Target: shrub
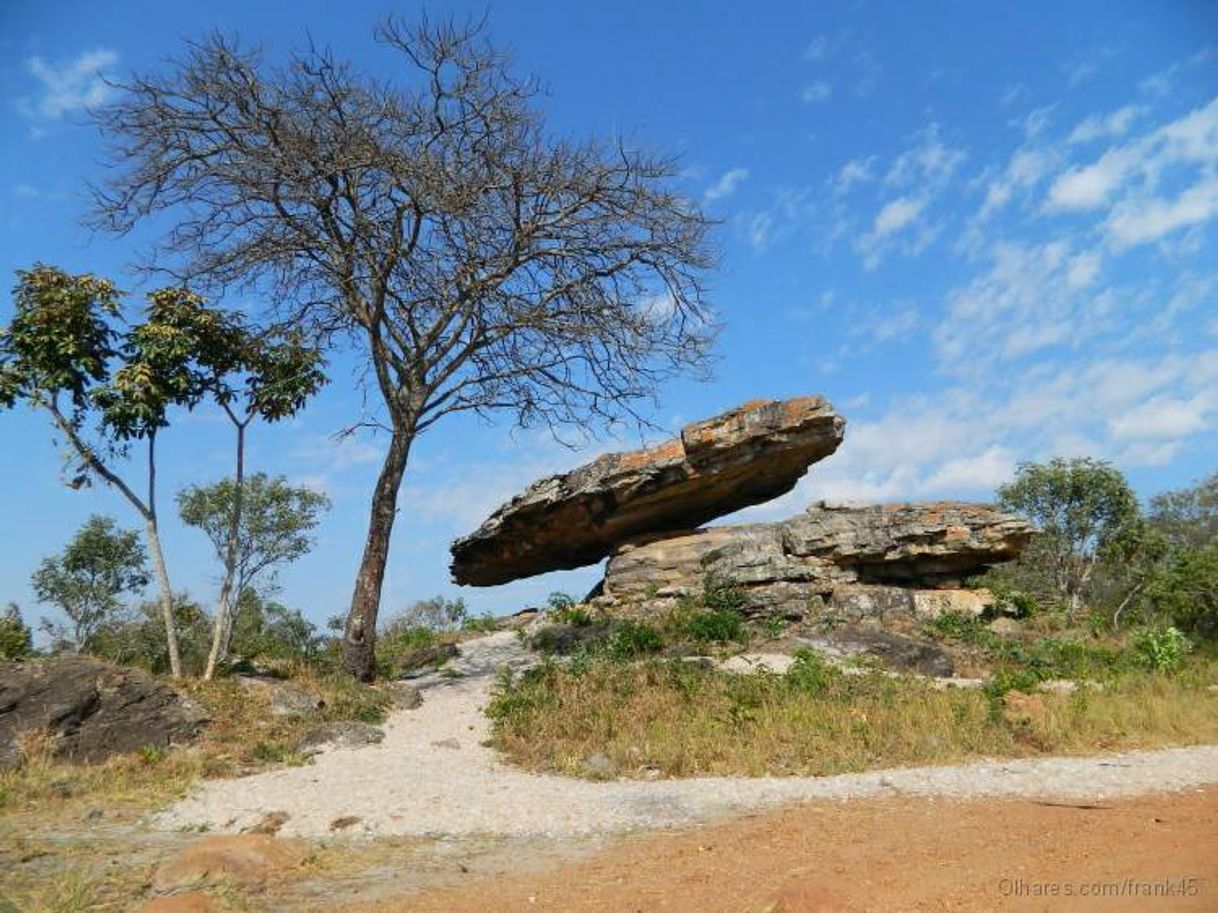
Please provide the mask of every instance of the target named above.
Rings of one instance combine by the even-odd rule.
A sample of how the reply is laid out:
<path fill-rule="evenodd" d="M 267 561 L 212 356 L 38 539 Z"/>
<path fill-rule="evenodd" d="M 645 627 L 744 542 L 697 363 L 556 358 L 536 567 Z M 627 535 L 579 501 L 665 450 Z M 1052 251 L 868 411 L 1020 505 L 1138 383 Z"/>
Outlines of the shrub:
<path fill-rule="evenodd" d="M 464 619 L 461 625 L 461 630 L 465 632 L 482 633 L 488 633 L 497 630 L 497 619 L 489 613 L 483 613 L 482 615 L 476 616 L 471 616 Z"/>
<path fill-rule="evenodd" d="M 0 660 L 8 660 L 15 659 L 29 655 L 32 651 L 32 634 L 30 628 L 24 623 L 18 607 L 15 603 L 10 603 L 0 614 Z"/>
<path fill-rule="evenodd" d="M 609 657 L 618 662 L 625 662 L 641 656 L 658 652 L 664 647 L 663 640 L 658 630 L 646 623 L 627 620 L 617 623 L 604 642 L 604 650 Z"/>
<path fill-rule="evenodd" d="M 685 626 L 685 633 L 696 641 L 711 642 L 747 641 L 747 633 L 742 616 L 738 612 L 730 610 L 716 610 L 696 613 L 690 616 Z"/>
<path fill-rule="evenodd" d="M 1155 671 L 1172 671 L 1179 668 L 1192 648 L 1192 642 L 1175 626 L 1161 626 L 1146 628 L 1137 634 L 1134 641 L 1135 647 L 1143 664 L 1148 668 Z"/>
<path fill-rule="evenodd" d="M 812 695 L 818 695 L 824 693 L 830 683 L 840 672 L 829 664 L 821 655 L 807 648 L 801 648 L 794 653 L 794 661 L 786 673 L 786 681 L 797 689 Z"/>

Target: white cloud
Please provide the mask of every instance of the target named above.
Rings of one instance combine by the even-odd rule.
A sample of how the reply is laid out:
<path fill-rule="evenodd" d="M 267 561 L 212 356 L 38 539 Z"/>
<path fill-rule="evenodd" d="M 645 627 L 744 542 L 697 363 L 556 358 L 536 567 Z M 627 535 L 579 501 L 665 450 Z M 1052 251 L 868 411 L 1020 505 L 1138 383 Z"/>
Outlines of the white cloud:
<path fill-rule="evenodd" d="M 1180 228 L 1204 223 L 1218 215 L 1218 179 L 1208 179 L 1184 190 L 1174 199 L 1127 199 L 1113 209 L 1106 223 L 1109 235 L 1118 247 L 1126 247 L 1155 241 Z"/>
<path fill-rule="evenodd" d="M 849 192 L 855 185 L 869 182 L 875 180 L 875 176 L 872 170 L 875 162 L 875 156 L 868 156 L 850 160 L 843 166 L 832 180 L 832 186 L 835 194 L 840 196 Z"/>
<path fill-rule="evenodd" d="M 801 99 L 804 103 L 811 104 L 818 104 L 826 101 L 833 95 L 833 89 L 831 84 L 825 80 L 819 80 L 804 87 L 801 93 Z"/>
<path fill-rule="evenodd" d="M 1168 395 L 1154 396 L 1140 405 L 1110 420 L 1108 424 L 1112 437 L 1118 440 L 1158 440 L 1182 438 L 1208 427 L 1207 416 L 1213 405 L 1213 396 L 1199 395 L 1187 400 Z"/>
<path fill-rule="evenodd" d="M 876 216 L 872 231 L 873 238 L 879 239 L 900 231 L 914 222 L 926 206 L 926 200 L 907 197 L 900 197 L 886 204 Z"/>
<path fill-rule="evenodd" d="M 1117 138 L 1124 135 L 1135 120 L 1145 109 L 1129 104 L 1106 116 L 1092 115 L 1076 126 L 1067 139 L 1069 144 L 1079 144 L 1101 139 Z"/>
<path fill-rule="evenodd" d="M 748 170 L 741 167 L 735 167 L 724 173 L 714 184 L 707 188 L 703 195 L 704 202 L 714 202 L 731 196 L 748 176 Z"/>
<path fill-rule="evenodd" d="M 71 61 L 55 65 L 36 55 L 27 61 L 27 70 L 42 84 L 42 94 L 28 109 L 32 115 L 49 120 L 57 120 L 66 115 L 102 104 L 110 97 L 113 91 L 104 74 L 118 62 L 118 53 L 107 49 L 98 49 L 82 53 Z"/>

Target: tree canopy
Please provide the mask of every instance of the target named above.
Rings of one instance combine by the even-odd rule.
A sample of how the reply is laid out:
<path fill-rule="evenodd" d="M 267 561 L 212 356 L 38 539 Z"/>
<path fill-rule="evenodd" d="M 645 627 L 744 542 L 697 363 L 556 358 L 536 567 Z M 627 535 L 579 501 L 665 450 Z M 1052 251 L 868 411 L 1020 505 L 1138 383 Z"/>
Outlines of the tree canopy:
<path fill-rule="evenodd" d="M 346 628 L 348 670 L 362 678 L 372 675 L 376 616 L 401 483 L 414 437 L 448 414 L 507 412 L 516 423 L 579 424 L 631 415 L 675 373 L 704 370 L 715 329 L 702 278 L 715 259 L 706 239 L 711 225 L 694 201 L 676 190 L 677 162 L 615 138 L 564 138 L 547 132 L 534 82 L 514 76 L 507 57 L 484 40 L 481 25 L 423 21 L 413 28 L 386 20 L 375 35 L 405 65 L 401 80 L 378 79 L 313 44 L 291 55 L 285 66 L 271 65 L 259 51 L 217 33 L 193 43 L 163 71 L 129 79 L 116 103 L 98 112 L 98 122 L 112 144 L 112 178 L 96 193 L 95 225 L 124 233 L 149 217 L 167 215 L 173 228 L 161 235 L 151 263 L 194 289 L 260 289 L 280 320 L 353 347 L 363 359 L 362 383 L 374 390 L 373 408 L 351 418 L 348 429 L 370 426 L 389 432 L 385 460 L 373 493 L 368 532 Z"/>

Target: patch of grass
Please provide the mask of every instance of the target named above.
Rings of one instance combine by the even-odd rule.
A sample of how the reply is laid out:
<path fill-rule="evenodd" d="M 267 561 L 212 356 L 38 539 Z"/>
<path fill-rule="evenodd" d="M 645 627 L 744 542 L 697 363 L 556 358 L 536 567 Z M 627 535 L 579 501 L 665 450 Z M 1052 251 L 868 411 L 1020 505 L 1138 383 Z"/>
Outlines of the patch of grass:
<path fill-rule="evenodd" d="M 1215 678 L 1213 667 L 1193 678 L 1139 673 L 1121 676 L 1101 691 L 1037 695 L 1035 717 L 1011 721 L 994 710 L 994 695 L 963 689 L 937 690 L 926 681 L 871 673 L 847 675 L 811 654 L 802 654 L 789 674 L 732 675 L 676 661 L 650 660 L 623 666 L 606 660 L 591 660 L 579 674 L 549 662 L 517 679 L 503 679 L 488 709 L 497 746 L 525 768 L 584 775 L 583 759 L 596 752 L 605 753 L 627 775 L 654 765 L 666 776 L 795 774 L 820 775 L 885 767 L 953 762 L 972 757 L 1074 753 L 1209 742 L 1218 739 L 1218 695 L 1202 686 Z"/>

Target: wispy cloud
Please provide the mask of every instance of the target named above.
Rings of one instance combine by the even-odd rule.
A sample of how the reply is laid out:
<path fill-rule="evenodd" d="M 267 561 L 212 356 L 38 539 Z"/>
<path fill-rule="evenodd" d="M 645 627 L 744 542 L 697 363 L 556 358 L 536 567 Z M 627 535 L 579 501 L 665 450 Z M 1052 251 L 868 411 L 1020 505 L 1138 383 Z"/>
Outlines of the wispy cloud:
<path fill-rule="evenodd" d="M 740 167 L 735 167 L 725 172 L 710 186 L 703 192 L 703 202 L 710 203 L 725 199 L 734 193 L 742 182 L 747 178 L 749 173 L 747 169 Z"/>
<path fill-rule="evenodd" d="M 40 83 L 41 91 L 37 98 L 22 106 L 28 116 L 52 121 L 61 119 L 66 115 L 104 104 L 114 91 L 107 81 L 107 71 L 114 67 L 119 58 L 115 51 L 100 48 L 84 52 L 71 60 L 63 62 L 51 62 L 40 56 L 30 57 L 27 62 L 27 71 Z"/>
<path fill-rule="evenodd" d="M 819 104 L 829 100 L 833 93 L 832 85 L 827 81 L 822 79 L 805 86 L 801 92 L 801 100 L 807 104 Z"/>

